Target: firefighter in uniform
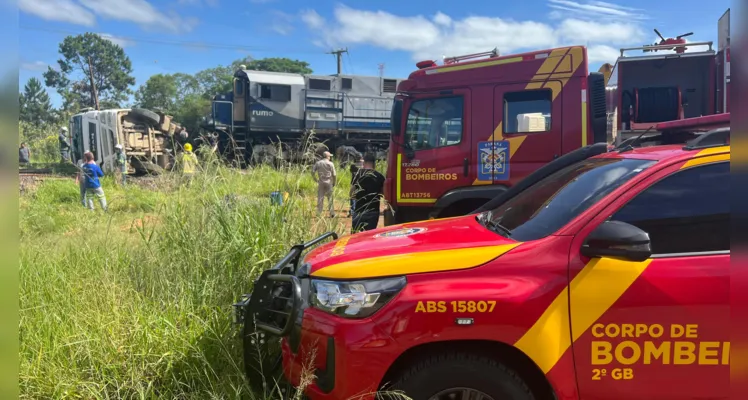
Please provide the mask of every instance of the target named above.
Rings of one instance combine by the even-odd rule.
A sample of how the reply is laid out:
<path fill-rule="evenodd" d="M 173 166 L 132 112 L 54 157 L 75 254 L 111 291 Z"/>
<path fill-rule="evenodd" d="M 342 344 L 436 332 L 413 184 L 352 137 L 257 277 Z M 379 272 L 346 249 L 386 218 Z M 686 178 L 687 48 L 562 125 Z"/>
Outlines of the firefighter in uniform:
<path fill-rule="evenodd" d="M 184 148 L 181 158 L 182 175 L 186 179 L 188 183 L 190 182 L 192 177 L 195 173 L 198 165 L 198 161 L 196 155 L 192 151 L 192 146 L 190 143 L 186 143 L 183 148 Z"/>

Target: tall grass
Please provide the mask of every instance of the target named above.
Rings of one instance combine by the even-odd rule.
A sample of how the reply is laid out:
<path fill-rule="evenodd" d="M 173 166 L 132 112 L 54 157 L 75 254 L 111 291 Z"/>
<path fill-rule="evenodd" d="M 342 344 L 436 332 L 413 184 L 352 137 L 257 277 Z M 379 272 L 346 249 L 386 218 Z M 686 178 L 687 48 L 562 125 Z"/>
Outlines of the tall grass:
<path fill-rule="evenodd" d="M 173 174 L 155 178 L 149 189 L 132 184 L 120 189 L 110 177 L 102 183 L 110 205 L 109 212 L 85 210 L 79 200 L 78 188 L 71 179 L 47 180 L 21 198 L 20 381 L 22 398 L 77 398 L 94 399 L 127 398 L 207 399 L 252 398 L 243 371 L 239 331 L 232 323 L 232 303 L 250 290 L 254 277 L 288 251 L 290 246 L 329 230 L 347 234 L 350 219 L 316 218 L 315 213 L 316 188 L 308 170 L 302 167 L 287 167 L 279 171 L 265 167 L 241 171 L 211 163 L 187 185 Z M 349 176 L 342 170 L 335 195 L 339 208 L 347 208 Z M 280 207 L 270 205 L 269 193 L 275 189 L 290 192 L 289 201 Z"/>

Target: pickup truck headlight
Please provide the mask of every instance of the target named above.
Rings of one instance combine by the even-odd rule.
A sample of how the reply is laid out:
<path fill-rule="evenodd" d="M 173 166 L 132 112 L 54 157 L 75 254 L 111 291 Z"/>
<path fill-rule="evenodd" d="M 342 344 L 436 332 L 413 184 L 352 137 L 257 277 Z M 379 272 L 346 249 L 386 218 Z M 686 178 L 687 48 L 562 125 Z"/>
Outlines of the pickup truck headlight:
<path fill-rule="evenodd" d="M 311 301 L 313 306 L 324 311 L 349 318 L 364 318 L 373 314 L 383 306 L 406 285 L 406 277 L 394 277 L 374 280 L 347 281 L 312 280 L 312 286 Z"/>

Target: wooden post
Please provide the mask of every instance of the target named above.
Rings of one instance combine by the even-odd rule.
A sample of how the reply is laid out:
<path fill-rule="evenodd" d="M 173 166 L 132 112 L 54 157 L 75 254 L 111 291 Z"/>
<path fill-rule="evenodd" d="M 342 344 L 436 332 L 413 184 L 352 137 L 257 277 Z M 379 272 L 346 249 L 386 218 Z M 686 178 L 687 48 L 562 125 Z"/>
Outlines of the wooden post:
<path fill-rule="evenodd" d="M 89 74 L 91 86 L 91 92 L 94 103 L 95 110 L 99 111 L 99 103 L 98 96 L 94 79 L 92 65 L 92 61 L 90 55 L 88 58 L 89 70 Z"/>

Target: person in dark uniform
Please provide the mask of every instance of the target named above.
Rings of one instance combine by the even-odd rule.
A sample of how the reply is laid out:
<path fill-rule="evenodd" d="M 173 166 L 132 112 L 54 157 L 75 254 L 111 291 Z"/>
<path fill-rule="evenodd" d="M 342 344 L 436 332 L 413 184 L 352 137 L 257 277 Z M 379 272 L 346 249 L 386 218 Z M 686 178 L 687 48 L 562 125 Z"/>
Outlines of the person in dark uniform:
<path fill-rule="evenodd" d="M 24 165 L 26 165 L 30 163 L 30 150 L 25 142 L 23 142 L 22 144 L 21 142 L 21 146 L 19 149 L 19 164 Z"/>
<path fill-rule="evenodd" d="M 352 233 L 376 229 L 378 223 L 380 212 L 380 200 L 382 196 L 385 177 L 375 169 L 376 157 L 373 153 L 367 153 L 364 157 L 364 163 L 363 168 L 359 169 L 353 179 L 352 189 L 355 202 L 355 211 L 352 221 Z"/>
<path fill-rule="evenodd" d="M 348 213 L 348 217 L 352 217 L 355 210 L 354 186 L 354 179 L 358 170 L 363 168 L 364 159 L 361 156 L 358 161 L 350 165 L 351 179 L 350 202 L 350 208 Z"/>

